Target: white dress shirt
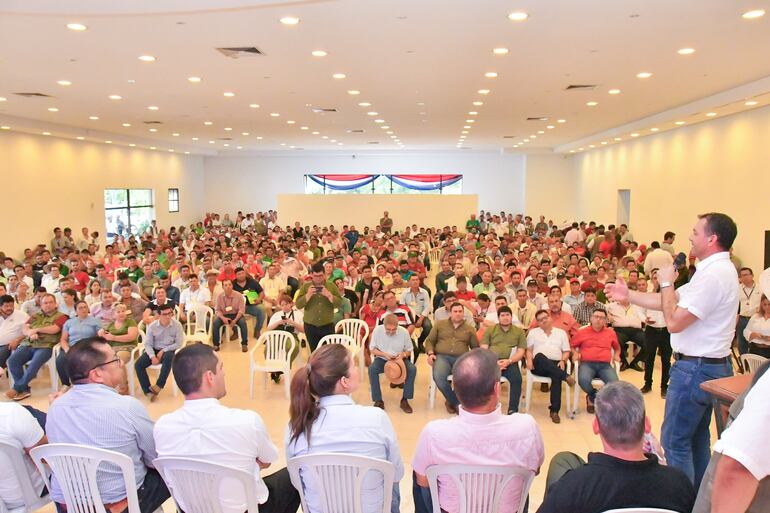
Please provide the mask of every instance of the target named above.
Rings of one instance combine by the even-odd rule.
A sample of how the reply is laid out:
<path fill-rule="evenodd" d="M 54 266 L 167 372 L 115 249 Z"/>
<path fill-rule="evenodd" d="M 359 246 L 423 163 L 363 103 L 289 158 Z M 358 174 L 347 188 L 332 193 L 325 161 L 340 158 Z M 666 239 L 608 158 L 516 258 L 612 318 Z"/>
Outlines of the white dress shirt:
<path fill-rule="evenodd" d="M 22 310 L 14 310 L 12 314 L 6 318 L 5 318 L 0 315 L 0 346 L 8 345 L 11 341 L 15 340 L 22 336 L 23 325 L 26 323 L 30 316 Z"/>
<path fill-rule="evenodd" d="M 671 344 L 673 351 L 691 356 L 721 358 L 729 355 L 732 342 L 735 333 L 736 319 L 738 308 L 737 272 L 727 252 L 719 252 L 699 262 L 692 280 L 678 289 L 678 307 L 686 309 L 699 319 L 680 332 L 671 334 Z"/>
<path fill-rule="evenodd" d="M 770 319 L 766 319 L 762 314 L 755 314 L 750 319 L 744 331 L 744 337 L 749 341 L 751 333 L 757 333 L 763 336 L 770 336 Z M 749 342 L 761 345 L 770 346 L 770 341 L 758 339 L 754 339 Z"/>
<path fill-rule="evenodd" d="M 400 481 L 404 474 L 404 468 L 395 432 L 387 414 L 380 408 L 356 405 L 348 395 L 333 395 L 320 398 L 320 415 L 312 426 L 311 435 L 312 446 L 310 448 L 303 433 L 297 440 L 291 441 L 291 431 L 287 428 L 285 440 L 287 462 L 295 457 L 319 453 L 344 453 L 390 461 L 395 466 L 394 483 Z M 384 498 L 382 476 L 377 473 L 371 473 L 363 481 L 361 492 L 363 513 L 381 513 Z M 304 485 L 305 498 L 309 509 L 306 513 L 318 513 L 322 512 L 321 499 L 315 485 L 304 473 L 301 482 L 292 482 L 297 489 Z"/>
<path fill-rule="evenodd" d="M 211 302 L 211 295 L 209 290 L 205 287 L 199 286 L 197 290 L 193 291 L 191 287 L 188 287 L 181 292 L 180 297 L 180 303 L 184 308 L 186 310 L 190 309 L 194 305 L 204 305 L 209 302 Z"/>
<path fill-rule="evenodd" d="M 35 419 L 24 407 L 17 403 L 0 403 L 0 442 L 6 443 L 16 447 L 21 451 L 35 446 L 44 436 L 43 430 Z M 0 468 L 4 469 L 0 474 L 0 499 L 10 510 L 23 507 L 24 503 L 18 480 L 11 470 L 10 462 L 4 454 L 0 453 Z M 23 457 L 27 472 L 31 478 L 35 493 L 39 496 L 43 489 L 44 484 L 40 475 L 32 461 L 25 453 Z"/>
<path fill-rule="evenodd" d="M 739 290 L 738 294 L 740 302 L 739 311 L 739 315 L 746 317 L 750 317 L 758 311 L 762 295 L 762 291 L 756 282 L 753 287 L 747 287 L 742 284 L 738 286 Z"/>
<path fill-rule="evenodd" d="M 569 339 L 566 332 L 559 328 L 552 328 L 550 335 L 546 334 L 540 327 L 529 329 L 527 336 L 527 348 L 532 350 L 533 356 L 539 353 L 543 353 L 549 360 L 561 360 L 562 353 L 570 350 Z"/>
<path fill-rule="evenodd" d="M 267 429 L 260 416 L 255 411 L 230 408 L 221 405 L 216 398 L 185 400 L 181 408 L 159 418 L 153 432 L 158 457 L 190 457 L 243 470 L 254 475 L 257 501 L 261 504 L 268 500 L 268 490 L 261 478 L 257 460 L 267 464 L 278 460 L 278 450 L 270 439 Z M 225 513 L 241 513 L 247 509 L 246 500 L 239 482 L 225 479 L 221 482 L 220 495 Z M 183 503 L 179 505 L 184 510 L 188 510 Z"/>

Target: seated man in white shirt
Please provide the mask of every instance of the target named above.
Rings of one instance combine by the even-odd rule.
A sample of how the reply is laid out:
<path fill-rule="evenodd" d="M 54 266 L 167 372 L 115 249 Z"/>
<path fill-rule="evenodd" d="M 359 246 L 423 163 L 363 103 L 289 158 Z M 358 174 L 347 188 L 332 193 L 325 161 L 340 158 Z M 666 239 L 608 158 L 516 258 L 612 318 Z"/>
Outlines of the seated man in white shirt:
<path fill-rule="evenodd" d="M 195 315 L 195 309 L 199 306 L 212 307 L 211 295 L 208 289 L 200 286 L 199 276 L 193 274 L 189 276 L 188 282 L 189 286 L 185 289 L 181 291 L 180 298 L 180 311 L 179 322 L 194 321 Z"/>
<path fill-rule="evenodd" d="M 39 422 L 29 410 L 17 403 L 0 403 L 0 442 L 14 446 L 25 453 L 23 457 L 27 472 L 30 477 L 34 491 L 38 496 L 42 496 L 44 491 L 44 482 L 32 461 L 27 455 L 31 448 L 47 443 L 43 428 Z M 4 469 L 0 474 L 0 500 L 8 510 L 12 511 L 17 508 L 25 509 L 24 501 L 18 479 L 11 470 L 10 462 L 5 455 L 0 453 L 0 468 Z"/>
<path fill-rule="evenodd" d="M 631 304 L 626 301 L 622 302 L 611 301 L 606 305 L 609 320 L 617 336 L 620 345 L 621 357 L 621 372 L 629 368 L 640 372 L 643 371 L 640 362 L 645 362 L 645 334 L 642 328 L 642 321 L 645 320 L 644 310 Z M 636 355 L 632 355 L 630 364 L 627 358 L 627 344 L 634 343 L 639 349 Z"/>
<path fill-rule="evenodd" d="M 254 411 L 228 408 L 220 404 L 218 400 L 226 395 L 225 376 L 223 364 L 211 346 L 203 344 L 193 344 L 182 349 L 176 354 L 173 365 L 174 380 L 185 396 L 185 402 L 181 408 L 171 413 L 161 416 L 155 425 L 153 433 L 158 457 L 186 457 L 200 459 L 249 472 L 254 475 L 256 495 L 260 513 L 295 513 L 300 503 L 299 494 L 292 486 L 287 469 L 282 469 L 264 478 L 260 478 L 260 470 L 266 469 L 279 458 L 277 447 L 272 442 L 260 416 Z M 240 483 L 224 481 L 219 491 L 224 513 L 241 513 L 247 509 L 246 501 Z M 175 497 L 182 510 L 189 511 L 182 497 Z"/>
<path fill-rule="evenodd" d="M 369 374 L 372 399 L 375 406 L 384 409 L 384 404 L 379 382 L 379 374 L 384 372 L 386 363 L 390 361 L 395 362 L 399 360 L 404 364 L 406 375 L 403 394 L 400 404 L 401 410 L 408 414 L 412 413 L 412 408 L 409 404 L 408 400 L 413 398 L 414 392 L 414 385 L 417 369 L 410 359 L 413 348 L 412 341 L 408 331 L 400 325 L 396 314 L 388 313 L 384 316 L 383 323 L 373 330 L 369 345 L 373 360 L 368 370 Z"/>

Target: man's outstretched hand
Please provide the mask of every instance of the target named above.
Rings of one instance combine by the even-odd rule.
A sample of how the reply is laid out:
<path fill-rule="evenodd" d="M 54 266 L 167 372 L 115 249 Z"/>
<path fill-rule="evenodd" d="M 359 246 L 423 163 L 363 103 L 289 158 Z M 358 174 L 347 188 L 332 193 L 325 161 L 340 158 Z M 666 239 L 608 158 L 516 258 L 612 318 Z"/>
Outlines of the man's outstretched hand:
<path fill-rule="evenodd" d="M 629 290 L 627 285 L 625 281 L 620 277 L 618 277 L 614 284 L 610 284 L 605 287 L 605 293 L 609 299 L 618 302 L 622 302 L 627 300 L 629 295 Z"/>

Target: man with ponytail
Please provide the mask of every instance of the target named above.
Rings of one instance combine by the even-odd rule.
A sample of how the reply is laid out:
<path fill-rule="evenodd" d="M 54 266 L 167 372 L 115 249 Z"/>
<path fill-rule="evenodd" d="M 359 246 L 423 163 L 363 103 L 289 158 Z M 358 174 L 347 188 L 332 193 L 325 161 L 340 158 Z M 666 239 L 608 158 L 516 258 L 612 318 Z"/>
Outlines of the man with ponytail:
<path fill-rule="evenodd" d="M 342 453 L 375 458 L 391 462 L 395 468 L 391 512 L 399 512 L 400 497 L 398 483 L 405 473 L 395 432 L 389 418 L 381 408 L 356 405 L 350 396 L 360 387 L 361 379 L 356 361 L 346 347 L 336 344 L 328 344 L 320 347 L 313 353 L 308 364 L 296 371 L 291 383 L 290 421 L 286 435 L 286 459 L 318 453 Z M 360 498 L 363 513 L 381 512 L 384 498 L 382 476 L 371 472 L 363 481 Z M 298 488 L 304 485 L 304 495 L 309 510 L 304 513 L 318 513 L 322 511 L 320 490 L 312 488 L 312 483 L 292 482 Z"/>

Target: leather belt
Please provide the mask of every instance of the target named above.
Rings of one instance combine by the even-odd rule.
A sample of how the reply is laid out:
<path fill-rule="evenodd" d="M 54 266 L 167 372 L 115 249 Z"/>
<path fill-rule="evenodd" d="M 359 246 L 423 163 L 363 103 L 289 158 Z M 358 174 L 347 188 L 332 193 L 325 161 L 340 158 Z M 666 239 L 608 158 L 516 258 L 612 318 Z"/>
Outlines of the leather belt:
<path fill-rule="evenodd" d="M 658 327 L 647 325 L 646 324 L 646 328 L 652 329 L 658 331 L 663 331 L 667 330 L 667 327 Z"/>
<path fill-rule="evenodd" d="M 694 361 L 701 363 L 708 364 L 721 364 L 729 362 L 729 356 L 719 358 L 707 357 L 690 356 L 675 352 L 673 355 L 675 360 Z"/>

